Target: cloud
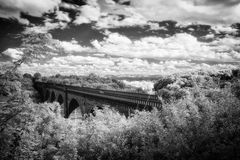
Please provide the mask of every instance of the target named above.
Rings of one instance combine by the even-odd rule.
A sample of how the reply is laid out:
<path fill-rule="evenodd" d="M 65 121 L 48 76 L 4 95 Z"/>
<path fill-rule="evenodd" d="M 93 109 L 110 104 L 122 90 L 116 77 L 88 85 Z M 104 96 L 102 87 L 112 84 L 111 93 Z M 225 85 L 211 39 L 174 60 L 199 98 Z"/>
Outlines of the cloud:
<path fill-rule="evenodd" d="M 217 34 L 221 33 L 232 34 L 236 34 L 238 30 L 236 29 L 231 27 L 231 26 L 220 25 L 216 25 L 211 27 Z"/>
<path fill-rule="evenodd" d="M 44 25 L 32 26 L 30 26 L 26 27 L 25 31 L 22 33 L 26 33 L 24 34 L 33 32 L 36 33 L 47 33 L 50 31 L 48 30 L 53 30 L 59 28 L 63 29 L 67 27 L 67 23 L 63 22 L 59 21 L 61 22 L 51 22 L 51 20 L 47 19 L 46 19 L 44 23 Z"/>
<path fill-rule="evenodd" d="M 23 54 L 24 53 L 16 49 L 10 48 L 6 50 L 7 51 L 2 52 L 2 54 L 7 56 L 13 59 L 13 60 L 17 60 L 21 58 Z"/>
<path fill-rule="evenodd" d="M 50 12 L 54 10 L 54 8 L 58 7 L 59 3 L 60 5 L 61 0 L 38 0 L 40 1 L 32 0 L 0 0 L 0 17 L 7 18 L 15 18 L 19 20 L 19 21 L 23 23 L 27 23 L 28 21 L 19 17 L 21 12 L 26 13 L 32 16 L 41 17 L 43 13 Z"/>
<path fill-rule="evenodd" d="M 107 73 L 111 72 L 111 68 L 114 64 L 114 62 L 110 60 L 104 58 L 84 56 L 78 56 L 68 55 L 70 56 L 58 57 L 54 57 L 50 60 L 43 64 L 37 63 L 32 63 L 31 65 L 25 64 L 22 65 L 20 69 L 23 72 L 32 72 L 30 73 L 38 72 L 42 73 L 44 75 L 53 75 L 57 73 L 60 73 L 66 75 L 76 74 L 77 75 L 87 75 L 92 72 L 96 73 L 101 72 L 101 73 L 106 75 Z"/>
<path fill-rule="evenodd" d="M 240 17 L 240 4 L 238 0 L 197 0 L 153 0 L 149 1 L 143 0 L 130 0 L 130 5 L 121 5 L 124 3 L 129 1 L 102 0 L 97 1 L 95 0 L 87 0 L 85 5 L 79 7 L 75 7 L 75 10 L 78 10 L 78 14 L 74 23 L 78 25 L 84 23 L 90 23 L 93 21 L 97 22 L 96 25 L 99 29 L 106 28 L 113 28 L 127 26 L 145 25 L 149 24 L 149 21 L 153 21 L 174 20 L 179 22 L 182 24 L 187 24 L 195 22 L 201 23 L 214 24 L 224 24 L 235 23 L 239 21 Z"/>
<path fill-rule="evenodd" d="M 76 10 L 77 16 L 75 17 L 74 24 L 79 25 L 85 23 L 90 23 L 93 21 L 97 22 L 97 27 L 102 28 L 106 28 L 126 26 L 141 25 L 146 24 L 148 20 L 160 21 L 165 20 L 175 20 L 184 23 L 190 23 L 194 22 L 215 24 L 232 23 L 238 22 L 240 18 L 240 5 L 239 0 L 163 0 L 153 0 L 149 1 L 143 0 L 123 0 L 119 1 L 113 0 L 86 0 L 81 6 L 71 3 L 61 2 L 61 0 L 42 0 L 38 1 L 30 0 L 0 0 L 0 17 L 9 18 L 16 18 L 22 23 L 29 23 L 27 19 L 21 18 L 20 14 L 21 12 L 26 13 L 32 16 L 41 17 L 43 13 L 57 11 L 57 17 L 57 19 L 68 22 L 70 22 L 69 16 L 65 13 L 61 11 L 58 11 L 59 6 L 68 9 Z"/>
<path fill-rule="evenodd" d="M 68 13 L 61 11 L 57 11 L 56 14 L 57 15 L 56 18 L 57 19 L 61 21 L 68 22 L 72 21 L 71 20 Z"/>
<path fill-rule="evenodd" d="M 239 21 L 240 15 L 240 6 L 239 1 L 235 0 L 234 1 L 220 0 L 191 0 L 153 0 L 149 1 L 141 0 L 131 0 L 131 6 L 133 7 L 140 13 L 150 20 L 156 20 L 160 21 L 165 20 L 175 20 L 184 23 L 198 22 L 201 23 L 219 24 L 226 23 L 235 23 Z"/>
<path fill-rule="evenodd" d="M 180 33 L 168 38 L 154 37 L 153 36 L 142 38 L 138 40 L 131 40 L 127 37 L 119 34 L 120 33 L 109 33 L 107 38 L 102 41 L 93 40 L 92 44 L 99 52 L 114 56 L 126 57 L 137 58 L 148 58 L 162 60 L 166 60 L 170 59 L 177 60 L 179 59 L 203 61 L 216 61 L 220 62 L 225 61 L 239 61 L 239 53 L 240 51 L 239 46 L 240 42 L 240 38 L 226 37 L 222 39 L 217 39 L 212 42 L 208 43 L 199 42 L 196 37 L 185 33 Z"/>
<path fill-rule="evenodd" d="M 146 60 L 135 58 L 122 58 L 100 57 L 85 56 L 75 55 L 70 55 L 66 56 L 60 57 L 55 57 L 47 61 L 43 64 L 41 63 L 35 62 L 31 64 L 24 64 L 20 67 L 20 71 L 24 73 L 29 72 L 33 75 L 35 72 L 39 72 L 44 75 L 53 75 L 59 73 L 66 75 L 87 75 L 90 73 L 95 73 L 102 76 L 110 75 L 121 76 L 139 76 L 146 77 L 152 75 L 160 75 L 176 73 L 191 71 L 202 69 L 207 70 L 211 70 L 211 71 L 219 69 L 234 68 L 234 65 L 221 65 L 223 64 L 215 65 L 210 65 L 203 63 L 198 64 L 188 61 L 183 60 L 181 61 L 178 60 L 166 61 L 150 62 Z"/>
<path fill-rule="evenodd" d="M 85 23 L 91 23 L 93 21 L 98 21 L 99 18 L 101 13 L 100 14 L 100 9 L 98 3 L 96 1 L 92 0 L 93 1 L 87 0 L 88 4 L 86 5 L 81 6 L 79 9 L 81 12 L 75 17 L 75 21 L 72 23 L 79 25 Z"/>
<path fill-rule="evenodd" d="M 125 26 L 146 25 L 149 21 L 153 21 L 174 20 L 179 22 L 183 24 L 187 24 L 195 22 L 201 23 L 214 24 L 224 24 L 235 23 L 239 21 L 240 17 L 240 5 L 239 0 L 173 0 L 153 0 L 149 1 L 143 0 L 131 0 L 127 1 L 103 0 L 95 1 L 97 0 L 88 0 L 86 5 L 81 6 L 81 13 L 77 17 L 75 22 L 76 24 L 89 23 L 92 21 L 97 21 L 97 27 L 102 28 L 113 28 Z M 130 1 L 129 5 L 121 5 L 125 3 Z"/>
<path fill-rule="evenodd" d="M 239 53 L 240 51 L 239 46 L 240 42 L 240 38 L 228 37 L 221 39 L 217 39 L 212 42 L 208 43 L 199 42 L 196 37 L 185 33 L 180 33 L 168 38 L 154 37 L 146 37 L 139 40 L 131 40 L 127 37 L 119 34 L 120 33 L 109 33 L 108 37 L 101 41 L 100 42 L 96 40 L 92 42 L 92 45 L 100 52 L 110 55 L 123 57 L 140 58 L 149 58 L 161 60 L 164 59 L 183 59 L 187 60 L 208 61 L 219 61 L 217 62 L 226 61 L 239 61 Z"/>
<path fill-rule="evenodd" d="M 121 11 L 120 14 L 121 15 L 120 17 L 118 12 L 111 12 L 105 15 L 102 15 L 99 19 L 96 25 L 99 28 L 115 28 L 119 27 L 128 26 L 145 25 L 149 23 L 148 22 L 146 18 L 139 13 L 138 13 L 132 8 L 126 7 L 128 8 L 121 9 L 125 12 L 122 13 Z"/>
<path fill-rule="evenodd" d="M 215 51 L 216 55 L 217 55 L 223 59 L 227 60 L 234 61 L 234 60 L 239 62 L 240 58 L 240 38 L 236 38 L 229 36 L 226 37 L 221 39 L 219 39 L 214 41 L 209 44 L 210 46 L 211 44 L 211 49 Z"/>
<path fill-rule="evenodd" d="M 73 23 L 77 25 L 80 25 L 86 23 L 96 22 L 96 26 L 101 29 L 104 28 L 114 28 L 123 26 L 127 26 L 142 25 L 147 24 L 147 20 L 139 13 L 136 12 L 134 8 L 130 7 L 123 7 L 120 5 L 111 0 L 98 0 L 100 1 L 92 0 L 87 0 L 85 5 L 83 5 L 80 7 L 75 6 L 63 3 L 61 5 L 62 7 L 74 10 L 78 13 L 77 14 Z M 120 17 L 124 15 L 124 18 Z"/>
<path fill-rule="evenodd" d="M 79 6 L 74 4 L 62 2 L 59 6 L 60 7 L 62 7 L 66 9 L 75 10 L 79 10 L 78 6 L 79 8 Z"/>
<path fill-rule="evenodd" d="M 68 42 L 66 41 L 59 41 L 60 48 L 61 46 L 64 50 L 64 51 L 69 53 L 78 52 L 87 51 L 85 50 L 90 49 L 85 47 L 84 47 L 80 45 L 75 41 Z"/>

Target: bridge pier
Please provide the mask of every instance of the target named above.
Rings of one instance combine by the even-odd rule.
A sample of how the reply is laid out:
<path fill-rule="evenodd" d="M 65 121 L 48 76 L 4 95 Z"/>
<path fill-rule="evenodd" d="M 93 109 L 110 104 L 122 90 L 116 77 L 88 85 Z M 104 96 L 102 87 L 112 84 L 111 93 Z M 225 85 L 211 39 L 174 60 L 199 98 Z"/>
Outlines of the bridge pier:
<path fill-rule="evenodd" d="M 64 98 L 65 96 L 64 103 L 64 118 L 67 118 L 68 112 L 69 114 L 68 101 L 68 97 L 67 88 L 68 87 L 64 86 Z"/>

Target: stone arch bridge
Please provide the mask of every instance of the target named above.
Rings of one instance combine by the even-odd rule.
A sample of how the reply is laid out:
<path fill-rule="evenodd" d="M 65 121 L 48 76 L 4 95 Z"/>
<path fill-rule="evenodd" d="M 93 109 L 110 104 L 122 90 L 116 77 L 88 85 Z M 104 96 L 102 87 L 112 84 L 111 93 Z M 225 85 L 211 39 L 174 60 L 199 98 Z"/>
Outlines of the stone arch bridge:
<path fill-rule="evenodd" d="M 86 87 L 80 87 L 76 86 L 64 85 L 52 83 L 39 82 L 35 82 L 35 87 L 39 92 L 42 102 L 47 101 L 52 102 L 56 101 L 60 103 L 63 108 L 63 113 L 65 118 L 68 118 L 73 111 L 77 108 L 81 110 L 81 114 L 91 113 L 94 107 L 100 107 L 104 104 L 112 106 L 121 113 L 128 115 L 134 110 L 138 109 L 141 110 L 145 109 L 150 111 L 154 107 L 161 107 L 161 102 L 156 95 L 145 94 L 132 92 L 127 92 L 111 90 L 97 89 L 90 88 Z"/>

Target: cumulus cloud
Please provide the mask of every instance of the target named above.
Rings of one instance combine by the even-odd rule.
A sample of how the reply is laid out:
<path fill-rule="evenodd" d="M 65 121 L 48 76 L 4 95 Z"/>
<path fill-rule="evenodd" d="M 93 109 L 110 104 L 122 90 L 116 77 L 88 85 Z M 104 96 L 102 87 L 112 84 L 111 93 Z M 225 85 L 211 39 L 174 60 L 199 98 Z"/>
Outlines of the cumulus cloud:
<path fill-rule="evenodd" d="M 61 11 L 57 11 L 56 14 L 57 15 L 56 18 L 57 19 L 61 21 L 68 22 L 72 21 L 71 20 L 68 13 Z"/>
<path fill-rule="evenodd" d="M 23 54 L 24 53 L 18 50 L 13 48 L 10 48 L 8 49 L 2 53 L 2 54 L 7 56 L 13 59 L 13 60 L 17 60 L 21 58 Z"/>
<path fill-rule="evenodd" d="M 77 24 L 77 25 L 85 23 L 90 23 L 92 21 L 98 21 L 99 18 L 101 14 L 100 9 L 100 8 L 97 2 L 93 0 L 87 0 L 88 4 L 86 5 L 81 6 L 79 9 L 81 12 L 75 17 L 75 21 L 73 23 Z"/>
<path fill-rule="evenodd" d="M 92 0 L 87 0 L 85 5 L 80 6 L 82 7 L 78 7 L 74 5 L 70 5 L 65 3 L 63 3 L 59 6 L 66 8 L 74 10 L 78 13 L 77 14 L 73 23 L 77 25 L 79 25 L 85 23 L 97 22 L 96 25 L 99 28 L 112 28 L 124 26 L 128 26 L 141 25 L 147 24 L 147 19 L 146 19 L 132 7 L 124 7 L 118 4 L 111 0 L 98 0 L 100 1 Z M 120 16 L 124 16 L 124 18 L 122 17 Z"/>
<path fill-rule="evenodd" d="M 80 7 L 65 5 L 64 6 L 78 11 L 79 13 L 76 17 L 74 23 L 78 25 L 84 23 L 89 23 L 93 21 L 97 22 L 96 26 L 99 28 L 113 28 L 125 26 L 144 25 L 148 24 L 148 21 L 153 21 L 174 20 L 179 22 L 182 24 L 187 24 L 195 22 L 201 23 L 216 24 L 229 24 L 238 22 L 240 18 L 240 5 L 239 0 L 173 0 L 153 0 L 149 1 L 145 0 L 129 0 L 131 5 L 121 5 L 124 3 L 129 1 L 98 0 L 100 1 L 92 0 L 87 0 L 85 5 Z"/>
<path fill-rule="evenodd" d="M 69 75 L 73 74 L 80 75 L 87 75 L 92 72 L 96 73 L 100 72 L 106 75 L 107 73 L 111 72 L 110 69 L 114 64 L 114 62 L 110 60 L 102 58 L 96 57 L 91 57 L 87 56 L 87 57 L 82 56 L 78 56 L 68 55 L 70 56 L 60 57 L 55 57 L 43 64 L 37 63 L 32 63 L 31 65 L 23 64 L 20 69 L 24 72 L 28 72 L 30 71 L 33 73 L 37 71 L 44 74 L 45 75 L 52 75 L 58 73 Z"/>
<path fill-rule="evenodd" d="M 133 8 L 125 7 L 127 8 L 121 8 L 121 10 L 125 11 L 122 13 L 123 12 L 117 13 L 119 12 L 114 12 L 110 11 L 108 14 L 102 14 L 102 15 L 99 19 L 96 25 L 97 27 L 102 28 L 113 28 L 127 26 L 145 25 L 148 24 L 148 20 L 143 16 L 139 13 L 137 13 Z M 123 16 L 123 18 L 119 17 L 119 14 Z"/>
<path fill-rule="evenodd" d="M 188 22 L 192 22 L 211 23 L 209 24 L 218 23 L 235 23 L 239 21 L 240 15 L 240 6 L 238 0 L 229 1 L 229 0 L 191 0 L 153 0 L 149 1 L 141 0 L 131 0 L 131 4 L 138 12 L 143 14 L 147 18 L 151 20 L 174 20 L 179 21 L 184 23 Z"/>
<path fill-rule="evenodd" d="M 42 0 L 38 1 L 34 0 L 0 0 L 0 17 L 7 18 L 15 18 L 19 20 L 19 21 L 23 23 L 27 23 L 27 20 L 20 18 L 20 14 L 21 12 L 26 13 L 30 15 L 38 17 L 42 16 L 43 13 L 52 11 L 60 4 L 61 0 Z"/>
<path fill-rule="evenodd" d="M 89 23 L 92 21 L 97 21 L 97 27 L 102 28 L 111 28 L 124 26 L 143 25 L 147 24 L 149 20 L 152 21 L 175 20 L 183 24 L 187 24 L 195 22 L 201 23 L 214 24 L 230 24 L 238 22 L 240 18 L 240 5 L 239 0 L 167 0 L 129 0 L 125 1 L 103 0 L 95 1 L 97 0 L 87 0 L 87 5 L 80 6 L 80 14 L 76 17 L 75 24 Z M 130 1 L 129 5 L 121 5 L 124 3 Z"/>
<path fill-rule="evenodd" d="M 217 24 L 238 22 L 240 18 L 240 5 L 239 0 L 167 0 L 125 0 L 116 2 L 112 0 L 85 0 L 86 5 L 79 6 L 77 5 L 61 2 L 61 0 L 42 0 L 38 1 L 30 0 L 0 0 L 0 17 L 9 18 L 16 18 L 23 23 L 28 23 L 27 20 L 20 17 L 20 13 L 23 12 L 33 16 L 41 17 L 43 13 L 52 11 L 56 8 L 61 7 L 74 10 L 78 13 L 75 19 L 74 23 L 78 25 L 84 23 L 89 23 L 93 21 L 97 21 L 97 26 L 101 28 L 107 28 L 123 26 L 141 25 L 146 24 L 148 20 L 155 20 L 159 21 L 166 20 L 174 20 L 186 23 L 190 23 L 195 22 Z M 66 13 L 59 11 L 57 13 L 57 19 L 69 22 L 70 20 Z M 129 1 L 130 1 L 129 5 L 121 5 Z M 124 17 L 119 18 L 119 14 Z"/>
<path fill-rule="evenodd" d="M 63 48 L 65 52 L 71 53 L 76 52 L 80 52 L 88 50 L 90 48 L 84 47 L 80 45 L 75 41 L 67 42 L 69 41 L 59 41 L 59 43 L 60 47 L 61 47 Z"/>
<path fill-rule="evenodd" d="M 236 34 L 238 30 L 234 28 L 230 27 L 232 26 L 221 25 L 218 25 L 210 27 L 217 33 L 221 33 L 232 34 Z"/>
<path fill-rule="evenodd" d="M 101 41 L 100 42 L 96 40 L 92 42 L 93 46 L 99 51 L 106 54 L 116 56 L 128 57 L 135 58 L 149 58 L 161 60 L 166 59 L 172 59 L 174 60 L 179 59 L 205 61 L 239 61 L 239 53 L 240 51 L 239 46 L 240 42 L 240 38 L 226 37 L 222 39 L 218 39 L 212 42 L 208 43 L 199 42 L 196 37 L 188 34 L 184 33 L 177 34 L 171 37 L 166 38 L 156 37 L 146 37 L 139 40 L 131 40 L 127 37 L 119 34 L 120 33 L 109 33 L 108 37 Z"/>
<path fill-rule="evenodd" d="M 240 38 L 236 38 L 229 36 L 226 37 L 221 39 L 219 39 L 214 41 L 209 44 L 210 46 L 211 44 L 211 49 L 215 51 L 216 55 L 217 55 L 223 59 L 231 61 L 238 61 L 239 63 L 240 57 Z"/>
<path fill-rule="evenodd" d="M 79 10 L 79 9 L 78 5 L 76 5 L 69 3 L 62 2 L 59 6 L 65 8 L 66 9 L 75 10 Z"/>
<path fill-rule="evenodd" d="M 176 61 L 178 60 L 172 61 L 168 61 L 150 62 L 146 60 L 135 58 L 122 58 L 100 57 L 85 56 L 73 55 L 69 55 L 62 57 L 55 57 L 47 61 L 44 64 L 35 62 L 31 64 L 24 64 L 19 68 L 23 73 L 27 72 L 31 72 L 32 74 L 36 72 L 40 72 L 44 75 L 53 75 L 59 73 L 66 75 L 72 75 L 70 74 L 81 75 L 87 75 L 90 73 L 94 73 L 98 74 L 102 76 L 106 75 L 125 76 L 141 76 L 160 75 L 176 73 L 184 72 L 199 69 L 212 70 L 222 68 L 235 67 L 231 65 L 216 65 L 214 66 L 203 63 L 198 64 L 188 61 Z"/>

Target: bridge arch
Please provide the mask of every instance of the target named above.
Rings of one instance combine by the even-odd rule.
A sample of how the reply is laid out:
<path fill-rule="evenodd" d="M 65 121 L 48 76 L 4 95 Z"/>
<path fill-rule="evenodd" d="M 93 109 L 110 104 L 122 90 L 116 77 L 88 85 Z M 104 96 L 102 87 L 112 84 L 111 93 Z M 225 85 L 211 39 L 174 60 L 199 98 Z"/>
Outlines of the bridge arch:
<path fill-rule="evenodd" d="M 121 113 L 123 113 L 128 116 L 133 110 L 138 109 L 151 110 L 153 105 L 160 108 L 162 103 L 160 99 L 156 95 L 140 94 L 128 92 L 117 91 L 98 89 L 94 89 L 83 87 L 79 87 L 64 85 L 40 82 L 35 82 L 36 89 L 39 91 L 42 101 L 46 101 L 50 102 L 57 101 L 61 104 L 61 114 L 66 118 L 74 118 L 79 115 L 80 117 L 84 114 L 94 113 L 93 107 L 104 104 L 108 105 L 113 106 Z M 96 107 L 100 110 L 102 108 Z M 69 117 L 71 113 L 73 115 Z"/>
<path fill-rule="evenodd" d="M 45 101 L 47 101 L 50 97 L 50 92 L 51 91 L 47 90 L 45 96 Z"/>
<path fill-rule="evenodd" d="M 55 101 L 56 97 L 54 91 L 52 91 L 51 96 L 50 102 L 51 102 Z"/>
<path fill-rule="evenodd" d="M 64 101 L 63 98 L 63 97 L 60 93 L 57 100 L 58 101 L 60 105 L 62 105 Z"/>
<path fill-rule="evenodd" d="M 78 102 L 74 97 L 70 102 L 69 104 L 69 108 L 67 117 L 71 116 L 70 115 L 76 108 L 80 107 L 80 106 Z"/>

